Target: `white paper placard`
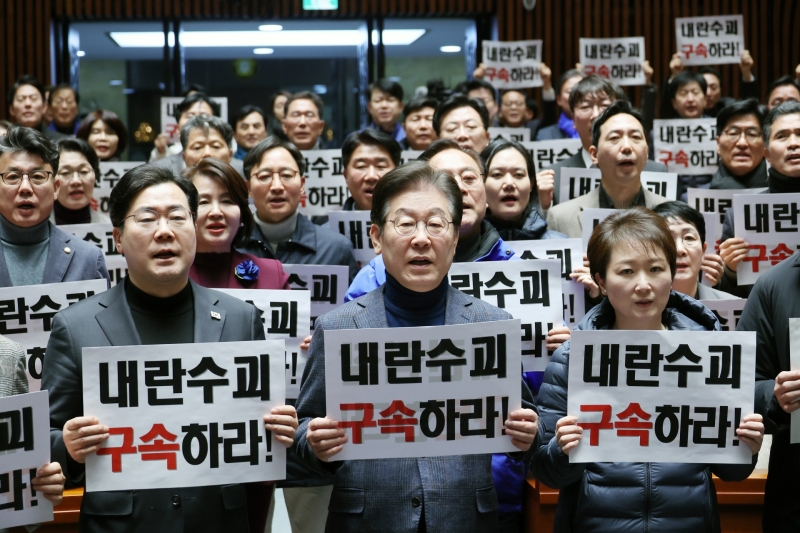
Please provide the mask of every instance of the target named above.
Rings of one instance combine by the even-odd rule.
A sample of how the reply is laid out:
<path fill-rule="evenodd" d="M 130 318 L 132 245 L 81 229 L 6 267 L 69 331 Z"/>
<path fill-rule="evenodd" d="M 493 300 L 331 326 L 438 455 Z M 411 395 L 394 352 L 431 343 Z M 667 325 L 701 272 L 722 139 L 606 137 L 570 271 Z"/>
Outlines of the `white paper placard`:
<path fill-rule="evenodd" d="M 696 210 L 702 213 L 713 213 L 717 214 L 718 222 L 714 236 L 717 240 L 721 238 L 726 211 L 731 208 L 733 204 L 733 196 L 737 194 L 751 195 L 763 192 L 766 188 L 742 189 L 715 189 L 687 188 L 687 203 Z"/>
<path fill-rule="evenodd" d="M 677 198 L 678 174 L 671 172 L 663 172 L 643 171 L 640 175 L 640 180 L 644 189 L 649 191 L 654 194 L 673 200 Z"/>
<path fill-rule="evenodd" d="M 301 195 L 298 211 L 308 217 L 326 215 L 331 211 L 336 211 L 340 210 L 350 194 L 343 175 L 344 167 L 342 160 L 341 150 L 306 150 L 302 152 L 305 159 L 306 173 L 305 194 Z"/>
<path fill-rule="evenodd" d="M 519 319 L 501 321 L 429 327 L 339 330 L 325 331 L 326 389 L 327 417 L 339 421 L 339 427 L 344 428 L 349 440 L 331 460 L 349 460 L 512 452 L 517 450 L 502 430 L 508 413 L 521 407 Z"/>
<path fill-rule="evenodd" d="M 725 15 L 723 16 L 693 17 L 679 18 L 675 19 L 677 49 L 684 66 L 727 64 L 739 64 L 741 60 L 741 52 L 745 50 L 743 15 Z"/>
<path fill-rule="evenodd" d="M 545 339 L 549 330 L 556 326 L 561 326 L 563 318 L 563 300 L 561 296 L 561 274 L 562 268 L 560 260 L 545 259 L 534 261 L 505 261 L 453 263 L 448 274 L 451 286 L 471 296 L 507 311 L 516 319 L 521 319 L 521 333 L 522 365 L 524 371 L 544 371 L 552 355 L 547 349 Z"/>
<path fill-rule="evenodd" d="M 484 40 L 482 43 L 483 57 L 482 61 L 485 68 L 485 79 L 491 83 L 495 88 L 502 89 L 536 87 L 541 87 L 543 83 L 539 71 L 542 60 L 542 40 L 509 41 L 505 42 Z"/>
<path fill-rule="evenodd" d="M 96 417 L 109 428 L 110 436 L 101 449 L 86 458 L 86 492 L 218 485 L 285 479 L 286 447 L 264 428 L 263 415 L 284 404 L 284 342 L 278 340 L 258 341 L 83 348 L 82 365 L 84 414 Z"/>
<path fill-rule="evenodd" d="M 534 162 L 537 173 L 546 168 L 548 168 L 561 161 L 567 159 L 580 152 L 582 147 L 580 139 L 557 139 L 559 140 L 538 141 L 522 142 L 523 146 L 529 151 Z"/>
<path fill-rule="evenodd" d="M 530 137 L 531 132 L 530 128 L 524 127 L 513 128 L 507 127 L 490 127 L 488 130 L 491 141 L 498 138 L 502 138 L 518 142 L 527 142 L 531 141 Z"/>
<path fill-rule="evenodd" d="M 800 370 L 800 318 L 789 318 L 790 342 L 790 366 L 791 370 Z M 790 444 L 796 444 L 800 443 L 800 409 L 791 413 L 790 426 Z"/>
<path fill-rule="evenodd" d="M 644 37 L 629 37 L 625 38 L 606 38 L 600 39 L 580 38 L 580 62 L 587 76 L 595 74 L 609 79 L 619 85 L 644 85 L 646 81 L 642 66 L 646 58 Z"/>
<path fill-rule="evenodd" d="M 746 303 L 746 299 L 737 298 L 731 299 L 699 300 L 704 305 L 716 315 L 723 331 L 736 331 L 736 327 L 741 316 L 742 311 Z"/>
<path fill-rule="evenodd" d="M 161 97 L 160 103 L 161 133 L 167 135 L 169 144 L 180 142 L 180 134 L 177 120 L 174 116 L 176 107 L 184 100 L 184 97 Z M 217 103 L 220 107 L 220 118 L 227 123 L 228 119 L 228 97 L 209 97 L 211 101 Z"/>
<path fill-rule="evenodd" d="M 620 210 L 616 209 L 590 208 L 584 208 L 581 217 L 582 223 L 582 236 L 583 250 L 585 253 L 588 249 L 588 244 L 595 227 L 609 216 Z"/>
<path fill-rule="evenodd" d="M 344 301 L 344 296 L 349 285 L 349 267 L 341 265 L 316 265 L 294 264 L 283 264 L 283 269 L 289 276 L 288 282 L 293 290 L 310 290 L 310 325 L 312 332 L 317 318 L 322 315 L 339 307 Z"/>
<path fill-rule="evenodd" d="M 682 119 L 654 120 L 653 143 L 654 141 L 655 160 L 666 165 L 669 171 L 682 175 L 699 175 L 714 174 L 718 167 L 718 157 L 716 143 L 716 118 L 701 118 L 699 119 Z"/>
<path fill-rule="evenodd" d="M 107 215 L 109 208 L 108 204 L 111 190 L 127 171 L 147 163 L 143 161 L 136 162 L 100 162 L 100 175 L 96 177 L 95 186 L 91 203 L 92 208 Z"/>
<path fill-rule="evenodd" d="M 330 213 L 329 217 L 330 229 L 339 233 L 349 239 L 353 247 L 354 254 L 360 268 L 364 268 L 376 255 L 369 234 L 371 226 L 371 219 L 369 211 L 338 211 Z"/>
<path fill-rule="evenodd" d="M 580 444 L 569 453 L 570 463 L 601 462 L 674 462 L 720 464 L 731 463 L 749 463 L 753 457 L 750 448 L 736 437 L 736 429 L 743 418 L 753 412 L 755 377 L 755 332 L 745 332 L 574 330 L 570 341 L 568 415 L 576 416 L 584 432 Z"/>
<path fill-rule="evenodd" d="M 405 150 L 401 152 L 401 156 L 400 165 L 410 161 L 417 160 L 424 151 L 416 150 Z"/>
<path fill-rule="evenodd" d="M 560 169 L 560 181 L 559 202 L 562 203 L 584 195 L 599 187 L 602 175 L 601 170 L 596 168 L 564 167 Z"/>

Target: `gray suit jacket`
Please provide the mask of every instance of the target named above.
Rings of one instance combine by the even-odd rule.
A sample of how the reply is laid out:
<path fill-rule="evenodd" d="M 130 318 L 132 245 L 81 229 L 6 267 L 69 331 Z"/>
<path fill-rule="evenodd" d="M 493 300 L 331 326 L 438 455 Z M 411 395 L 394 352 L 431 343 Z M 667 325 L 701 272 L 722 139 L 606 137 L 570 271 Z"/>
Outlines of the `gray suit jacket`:
<path fill-rule="evenodd" d="M 62 428 L 68 420 L 83 415 L 82 392 L 82 348 L 87 347 L 140 345 L 141 341 L 133 320 L 124 290 L 124 282 L 111 289 L 68 307 L 56 314 L 43 365 L 42 389 L 50 392 L 51 450 L 52 460 L 62 464 L 68 487 L 84 485 L 84 466 L 74 461 L 68 454 L 63 441 Z M 81 531 L 137 532 L 213 531 L 248 533 L 247 503 L 244 484 L 235 485 L 107 492 L 88 492 L 83 497 L 80 518 Z M 260 316 L 255 307 L 225 294 L 201 287 L 190 281 L 194 299 L 194 338 L 196 343 L 261 340 L 265 338 Z M 211 311 L 221 314 L 221 320 L 212 319 Z"/>
<path fill-rule="evenodd" d="M 566 234 L 570 238 L 582 238 L 582 213 L 585 208 L 599 208 L 599 187 L 584 195 L 561 204 L 553 206 L 548 210 L 547 217 L 548 229 Z M 667 198 L 651 193 L 648 189 L 644 189 L 645 204 L 648 208 L 652 208 L 657 205 L 669 201 Z"/>
<path fill-rule="evenodd" d="M 313 418 L 326 416 L 324 333 L 329 329 L 388 328 L 382 286 L 357 299 L 317 319 L 297 406 L 300 423 L 293 447 L 301 461 L 324 475 L 335 475 L 334 486 L 330 502 L 326 532 L 337 533 L 376 531 L 387 532 L 417 532 L 423 512 L 427 531 L 496 532 L 498 502 L 492 474 L 490 454 L 419 458 L 323 462 L 317 459 L 306 439 L 308 424 Z M 445 323 L 450 325 L 502 320 L 510 318 L 508 313 L 454 289 L 448 288 Z M 522 385 L 523 407 L 533 409 L 532 396 L 523 380 Z M 538 436 L 530 450 L 519 459 L 528 463 L 538 445 Z"/>
<path fill-rule="evenodd" d="M 26 369 L 25 352 L 19 343 L 12 341 L 6 337 L 0 336 L 0 397 L 11 396 L 20 394 L 24 394 L 29 392 Z"/>
<path fill-rule="evenodd" d="M 104 278 L 109 282 L 109 276 L 101 250 L 95 246 L 82 240 L 50 223 L 50 236 L 47 260 L 43 276 L 42 284 L 47 284 L 74 281 L 79 281 Z M 2 246 L 0 243 L 0 287 L 11 287 L 12 285 Z"/>

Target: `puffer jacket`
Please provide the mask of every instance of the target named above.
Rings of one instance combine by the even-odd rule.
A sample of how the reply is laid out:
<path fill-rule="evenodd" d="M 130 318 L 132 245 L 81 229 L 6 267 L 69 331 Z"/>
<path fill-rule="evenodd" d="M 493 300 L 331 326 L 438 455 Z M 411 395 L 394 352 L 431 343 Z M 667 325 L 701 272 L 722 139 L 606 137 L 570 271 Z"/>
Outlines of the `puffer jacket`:
<path fill-rule="evenodd" d="M 547 224 L 544 218 L 540 216 L 532 200 L 522 215 L 523 221 L 521 225 L 517 222 L 508 222 L 493 216 L 490 210 L 487 209 L 486 218 L 497 230 L 501 237 L 504 241 L 525 240 L 542 240 L 568 238 L 566 234 L 548 229 Z"/>
<path fill-rule="evenodd" d="M 699 533 L 704 532 L 716 533 L 721 530 L 712 473 L 727 481 L 742 481 L 753 471 L 757 455 L 750 464 L 713 465 L 690 463 L 570 463 L 567 455 L 562 452 L 554 436 L 557 421 L 566 415 L 569 355 L 571 342 L 567 341 L 555 353 L 545 372 L 544 381 L 538 395 L 539 417 L 543 427 L 542 442 L 531 463 L 532 472 L 538 480 L 560 491 L 554 527 L 556 533 L 578 532 L 582 533 L 605 532 Z M 661 321 L 669 330 L 720 331 L 719 323 L 714 314 L 693 298 L 672 291 Z M 586 330 L 610 329 L 615 322 L 615 313 L 608 300 L 604 300 L 588 313 L 575 329 Z"/>

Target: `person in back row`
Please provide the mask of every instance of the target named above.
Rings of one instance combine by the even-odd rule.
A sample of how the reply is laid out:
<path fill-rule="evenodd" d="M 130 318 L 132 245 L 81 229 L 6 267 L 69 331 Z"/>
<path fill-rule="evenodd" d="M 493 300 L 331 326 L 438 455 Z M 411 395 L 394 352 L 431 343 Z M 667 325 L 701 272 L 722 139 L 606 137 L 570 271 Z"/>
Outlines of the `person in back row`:
<path fill-rule="evenodd" d="M 490 141 L 490 135 L 488 129 L 490 125 L 488 111 L 481 100 L 468 98 L 463 95 L 455 95 L 441 103 L 437 108 L 433 118 L 434 129 L 440 139 L 450 139 L 456 141 L 459 146 L 464 149 L 473 150 L 478 153 L 482 152 Z"/>
<path fill-rule="evenodd" d="M 767 168 L 764 155 L 764 141 L 762 135 L 762 124 L 767 112 L 766 108 L 753 99 L 731 103 L 722 109 L 717 116 L 717 151 L 720 161 L 717 172 L 712 176 L 710 189 L 741 189 L 766 187 L 768 183 Z"/>

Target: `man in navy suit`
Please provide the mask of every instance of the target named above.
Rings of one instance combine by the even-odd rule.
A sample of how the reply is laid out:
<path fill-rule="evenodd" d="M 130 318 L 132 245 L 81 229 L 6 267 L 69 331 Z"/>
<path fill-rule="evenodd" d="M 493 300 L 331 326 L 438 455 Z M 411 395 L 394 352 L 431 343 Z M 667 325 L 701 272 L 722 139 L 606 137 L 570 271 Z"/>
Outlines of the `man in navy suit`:
<path fill-rule="evenodd" d="M 108 280 L 109 276 L 102 253 L 97 247 L 81 240 L 55 226 L 49 219 L 61 183 L 58 174 L 59 153 L 55 144 L 36 129 L 13 125 L 5 136 L 0 137 L 0 287 L 45 284 L 104 278 Z"/>

